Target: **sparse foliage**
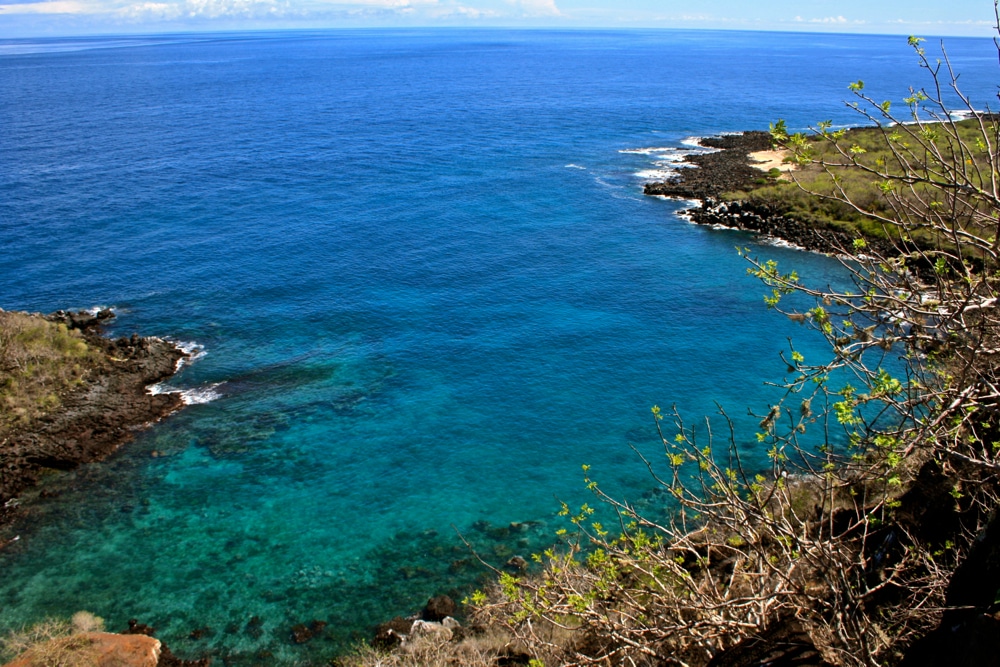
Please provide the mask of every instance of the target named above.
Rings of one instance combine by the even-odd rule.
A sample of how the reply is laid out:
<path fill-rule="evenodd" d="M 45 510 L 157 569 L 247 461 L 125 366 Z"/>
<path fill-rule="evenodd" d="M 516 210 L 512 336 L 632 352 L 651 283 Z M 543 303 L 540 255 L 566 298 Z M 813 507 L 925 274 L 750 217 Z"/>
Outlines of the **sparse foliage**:
<path fill-rule="evenodd" d="M 9 428 L 21 426 L 59 406 L 63 392 L 79 385 L 85 376 L 87 365 L 100 355 L 91 349 L 78 331 L 67 328 L 65 324 L 46 321 L 40 317 L 17 312 L 0 311 L 0 435 Z"/>
<path fill-rule="evenodd" d="M 103 620 L 87 612 L 77 612 L 70 623 L 56 618 L 47 620 L 6 636 L 0 644 L 3 654 L 10 658 L 18 657 L 31 665 L 39 667 L 93 667 L 97 665 L 98 656 L 92 648 L 93 641 L 84 633 L 95 631 L 103 628 Z"/>
<path fill-rule="evenodd" d="M 1000 119 L 964 96 L 944 50 L 940 61 L 931 61 L 919 38 L 908 40 L 931 83 L 903 99 L 904 117 L 894 116 L 892 104 L 871 97 L 861 80 L 850 85 L 853 107 L 875 127 L 860 140 L 824 121 L 811 136 L 789 134 L 783 121 L 772 126 L 772 135 L 811 176 L 799 185 L 803 196 L 849 212 L 864 223 L 854 244 L 836 250 L 851 283 L 846 290 L 817 285 L 743 249 L 751 271 L 768 289 L 766 305 L 814 327 L 829 341 L 833 359 L 816 363 L 792 349 L 783 357 L 789 369 L 783 400 L 761 413 L 756 443 L 768 453 L 770 470 L 750 470 L 741 457 L 742 443 L 726 414 L 696 429 L 654 407 L 662 452 L 639 452 L 655 481 L 677 505 L 672 520 L 657 521 L 626 501 L 607 495 L 585 469 L 585 483 L 618 517 L 613 529 L 595 520 L 592 507 L 563 511 L 575 528 L 564 533 L 564 546 L 536 556 L 543 573 L 519 578 L 504 573 L 495 588 L 474 600 L 479 618 L 504 623 L 519 641 L 541 654 L 561 654 L 562 665 L 704 664 L 715 654 L 771 624 L 793 617 L 805 623 L 826 659 L 844 665 L 892 664 L 916 638 L 938 623 L 950 574 L 995 508 L 1000 487 L 1000 181 Z M 572 642 L 555 644 L 544 636 L 552 626 L 574 634 Z M 813 299 L 807 310 L 784 309 L 790 293 Z M 951 101 L 956 101 L 967 120 L 958 119 Z"/>

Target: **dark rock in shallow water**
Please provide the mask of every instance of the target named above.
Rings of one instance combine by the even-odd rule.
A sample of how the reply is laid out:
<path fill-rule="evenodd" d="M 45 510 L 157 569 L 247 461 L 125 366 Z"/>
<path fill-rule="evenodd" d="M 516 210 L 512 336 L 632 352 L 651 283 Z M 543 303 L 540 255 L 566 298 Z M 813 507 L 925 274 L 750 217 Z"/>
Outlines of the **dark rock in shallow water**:
<path fill-rule="evenodd" d="M 114 312 L 109 309 L 103 309 L 96 313 L 92 313 L 88 311 L 68 311 L 60 310 L 55 312 L 48 316 L 49 321 L 60 322 L 70 328 L 85 331 L 99 326 L 105 322 L 115 317 Z"/>
<path fill-rule="evenodd" d="M 323 632 L 327 624 L 325 621 L 315 620 L 308 624 L 299 624 L 292 627 L 291 630 L 292 641 L 296 644 L 302 644 L 309 641 Z"/>
<path fill-rule="evenodd" d="M 527 569 L 528 564 L 526 560 L 521 556 L 515 555 L 506 562 L 505 567 L 509 569 L 520 571 Z"/>
<path fill-rule="evenodd" d="M 440 595 L 432 598 L 428 601 L 422 612 L 421 617 L 424 621 L 439 622 L 445 618 L 454 615 L 456 611 L 456 605 L 454 601 L 446 595 Z"/>
<path fill-rule="evenodd" d="M 260 617 L 255 615 L 250 618 L 244 629 L 245 634 L 256 639 L 263 635 L 263 621 Z"/>
<path fill-rule="evenodd" d="M 121 634 L 140 634 L 148 636 L 154 636 L 156 631 L 154 627 L 141 623 L 139 623 L 137 619 L 128 619 L 128 629 Z"/>
<path fill-rule="evenodd" d="M 193 660 L 185 660 L 174 656 L 168 647 L 161 643 L 158 667 L 209 667 L 211 663 L 211 658 L 204 658 Z M 128 629 L 122 632 L 123 635 L 144 635 L 150 637 L 155 635 L 156 629 L 148 625 L 141 623 L 136 619 L 128 619 Z"/>
<path fill-rule="evenodd" d="M 372 645 L 377 648 L 387 649 L 399 646 L 410 633 L 413 625 L 417 618 L 410 618 L 396 617 L 386 623 L 377 626 L 373 640 Z"/>
<path fill-rule="evenodd" d="M 472 559 L 467 558 L 453 560 L 449 565 L 448 572 L 451 574 L 457 574 L 463 572 L 472 564 Z"/>

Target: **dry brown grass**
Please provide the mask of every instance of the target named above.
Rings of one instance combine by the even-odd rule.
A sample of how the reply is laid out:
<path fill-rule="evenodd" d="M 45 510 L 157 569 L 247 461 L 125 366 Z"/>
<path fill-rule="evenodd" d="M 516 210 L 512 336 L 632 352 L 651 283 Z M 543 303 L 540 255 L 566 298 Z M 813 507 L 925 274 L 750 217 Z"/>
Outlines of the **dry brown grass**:
<path fill-rule="evenodd" d="M 93 648 L 93 642 L 85 633 L 103 629 L 103 620 L 87 612 L 77 612 L 71 622 L 55 619 L 50 619 L 9 635 L 2 640 L 2 654 L 11 659 L 18 658 L 20 664 L 31 665 L 31 667 L 95 667 L 98 663 L 98 653 Z"/>
<path fill-rule="evenodd" d="M 12 427 L 29 423 L 59 406 L 66 391 L 82 384 L 89 366 L 100 357 L 100 353 L 89 346 L 79 331 L 68 329 L 65 324 L 50 322 L 37 315 L 15 312 L 0 311 L 0 433 Z"/>
<path fill-rule="evenodd" d="M 423 636 L 410 640 L 400 648 L 390 651 L 380 650 L 367 645 L 360 646 L 351 654 L 340 660 L 341 667 L 496 667 L 503 660 L 509 660 L 513 656 L 519 656 L 521 665 L 531 659 L 526 656 L 524 647 L 503 627 L 498 625 L 478 634 L 467 636 L 457 641 L 445 641 L 435 636 Z M 537 667 L 559 663 L 535 658 Z"/>

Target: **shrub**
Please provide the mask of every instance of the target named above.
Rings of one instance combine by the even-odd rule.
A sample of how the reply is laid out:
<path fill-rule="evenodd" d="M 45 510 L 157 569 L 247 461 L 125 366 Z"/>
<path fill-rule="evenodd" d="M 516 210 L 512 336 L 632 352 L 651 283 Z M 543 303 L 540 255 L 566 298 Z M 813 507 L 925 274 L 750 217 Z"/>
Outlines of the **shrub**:
<path fill-rule="evenodd" d="M 86 618 L 85 624 L 91 625 L 94 620 L 101 620 L 87 612 L 78 612 L 74 617 L 73 623 L 55 619 L 49 619 L 18 632 L 10 633 L 2 642 L 3 653 L 9 658 L 19 657 L 30 665 L 40 667 L 94 667 L 97 663 L 97 654 L 91 648 L 92 642 L 84 633 L 85 631 L 75 626 L 77 617 Z"/>
<path fill-rule="evenodd" d="M 563 664 L 703 664 L 724 649 L 783 619 L 795 618 L 806 625 L 830 660 L 847 665 L 890 664 L 940 619 L 950 574 L 996 508 L 1000 481 L 1000 191 L 1000 125 L 996 116 L 978 112 L 961 93 L 947 58 L 932 64 L 917 37 L 909 40 L 931 82 L 905 99 L 906 119 L 893 117 L 890 105 L 867 96 L 860 81 L 851 85 L 857 110 L 875 126 L 862 134 L 836 131 L 822 122 L 812 137 L 789 135 L 780 121 L 772 129 L 773 136 L 804 167 L 793 185 L 778 184 L 749 193 L 751 197 L 781 196 L 806 219 L 849 221 L 859 233 L 852 247 L 836 248 L 853 284 L 848 290 L 818 287 L 743 249 L 751 271 L 767 288 L 766 305 L 821 331 L 834 354 L 827 364 L 805 359 L 792 347 L 783 355 L 789 374 L 783 400 L 760 413 L 759 432 L 748 438 L 769 454 L 769 470 L 748 470 L 741 458 L 742 441 L 723 412 L 720 424 L 687 425 L 678 414 L 652 409 L 661 451 L 638 453 L 677 508 L 671 520 L 656 520 L 626 501 L 607 495 L 585 469 L 585 485 L 616 512 L 614 529 L 597 522 L 592 507 L 562 508 L 572 525 L 561 547 L 536 556 L 543 573 L 521 578 L 501 573 L 496 585 L 474 597 L 476 619 L 487 624 L 502 624 L 536 656 L 559 654 Z M 814 306 L 804 311 L 782 311 L 782 297 L 793 292 L 812 297 Z M 941 92 L 949 89 L 971 118 L 956 121 Z M 861 232 L 888 239 L 887 251 L 873 248 Z M 552 642 L 551 627 L 571 633 L 571 641 Z"/>
<path fill-rule="evenodd" d="M 9 428 L 27 423 L 53 410 L 61 404 L 61 395 L 84 382 L 88 365 L 101 357 L 98 351 L 91 349 L 78 331 L 67 328 L 65 324 L 50 322 L 39 316 L 16 312 L 0 311 L 0 433 Z"/>

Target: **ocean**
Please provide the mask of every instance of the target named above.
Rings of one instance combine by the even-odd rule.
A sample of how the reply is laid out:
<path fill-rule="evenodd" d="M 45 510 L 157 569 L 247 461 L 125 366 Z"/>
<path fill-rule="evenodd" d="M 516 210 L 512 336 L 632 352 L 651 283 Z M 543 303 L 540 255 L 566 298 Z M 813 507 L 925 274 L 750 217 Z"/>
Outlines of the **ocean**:
<path fill-rule="evenodd" d="M 111 306 L 117 313 L 111 335 L 158 335 L 186 344 L 196 357 L 160 390 L 183 390 L 191 406 L 146 431 L 104 463 L 45 477 L 42 489 L 22 499 L 31 519 L 13 528 L 22 539 L 0 552 L 0 631 L 85 609 L 102 616 L 113 631 L 137 617 L 181 656 L 213 655 L 221 664 L 321 664 L 394 615 L 415 612 L 434 594 L 463 595 L 487 576 L 463 541 L 496 566 L 554 543 L 560 504 L 595 503 L 582 481 L 582 464 L 607 492 L 660 513 L 666 504 L 635 450 L 654 457 L 658 444 L 650 407 L 675 405 L 690 425 L 727 410 L 750 465 L 766 465 L 753 436 L 758 418 L 779 398 L 788 340 L 811 361 L 830 356 L 821 336 L 764 307 L 764 292 L 734 248 L 744 246 L 819 285 L 845 280 L 839 262 L 730 231 L 695 227 L 676 214 L 688 204 L 642 196 L 642 182 L 670 174 L 698 136 L 766 127 L 781 117 L 794 129 L 829 119 L 838 125 L 858 124 L 846 84 L 862 78 L 873 96 L 897 101 L 927 81 L 904 37 L 690 31 L 523 31 L 442 29 L 201 34 L 116 38 L 0 40 L 0 308 L 37 311 Z M 949 38 L 945 44 L 965 90 L 979 109 L 996 100 L 996 49 L 988 39 Z M 324 635 L 300 646 L 290 641 L 293 624 L 328 621 Z"/>

